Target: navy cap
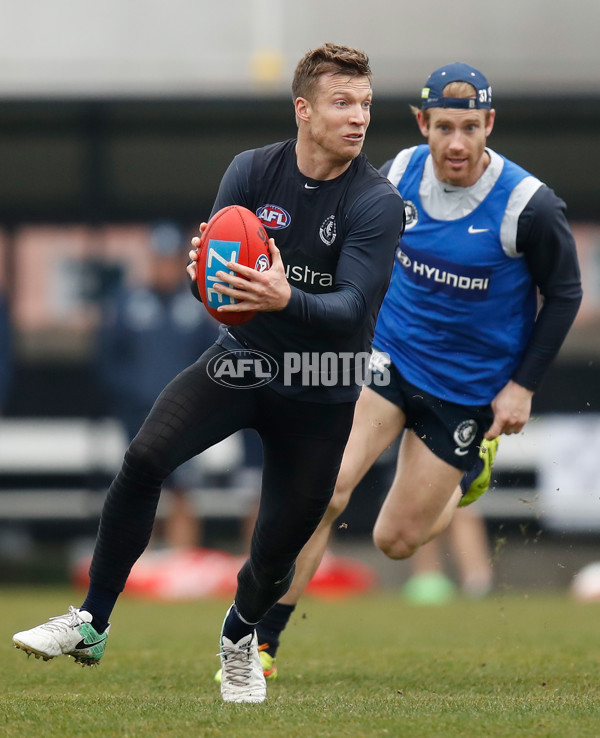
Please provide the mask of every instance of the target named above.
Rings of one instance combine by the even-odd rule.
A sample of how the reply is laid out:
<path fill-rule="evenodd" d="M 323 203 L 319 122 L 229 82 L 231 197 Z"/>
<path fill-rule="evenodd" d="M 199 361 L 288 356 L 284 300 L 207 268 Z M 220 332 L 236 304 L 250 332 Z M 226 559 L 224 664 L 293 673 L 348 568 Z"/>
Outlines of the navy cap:
<path fill-rule="evenodd" d="M 421 93 L 421 108 L 425 109 L 434 107 L 457 108 L 467 108 L 490 109 L 492 101 L 492 91 L 485 76 L 478 70 L 465 63 L 456 62 L 441 67 L 433 72 L 428 79 Z M 444 97 L 443 92 L 445 86 L 453 82 L 465 82 L 471 84 L 476 89 L 476 97 L 459 98 Z"/>

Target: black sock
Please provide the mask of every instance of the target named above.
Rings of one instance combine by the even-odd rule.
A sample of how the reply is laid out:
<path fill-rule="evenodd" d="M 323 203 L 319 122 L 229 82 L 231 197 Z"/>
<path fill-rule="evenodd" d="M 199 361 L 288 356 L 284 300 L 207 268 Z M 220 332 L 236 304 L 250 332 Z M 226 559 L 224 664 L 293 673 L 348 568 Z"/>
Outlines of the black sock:
<path fill-rule="evenodd" d="M 242 638 L 253 632 L 255 629 L 256 623 L 249 623 L 244 620 L 240 614 L 235 603 L 230 609 L 224 621 L 222 633 L 225 636 L 234 643 L 236 643 Z"/>
<path fill-rule="evenodd" d="M 109 590 L 97 585 L 90 583 L 88 592 L 85 600 L 80 609 L 89 612 L 92 616 L 92 625 L 98 633 L 103 633 L 109 623 L 110 616 L 120 593 Z"/>
<path fill-rule="evenodd" d="M 259 645 L 268 644 L 266 650 L 271 656 L 275 657 L 279 645 L 280 635 L 285 628 L 288 622 L 290 617 L 295 609 L 296 605 L 288 605 L 280 603 L 276 603 L 267 613 L 256 627 Z"/>

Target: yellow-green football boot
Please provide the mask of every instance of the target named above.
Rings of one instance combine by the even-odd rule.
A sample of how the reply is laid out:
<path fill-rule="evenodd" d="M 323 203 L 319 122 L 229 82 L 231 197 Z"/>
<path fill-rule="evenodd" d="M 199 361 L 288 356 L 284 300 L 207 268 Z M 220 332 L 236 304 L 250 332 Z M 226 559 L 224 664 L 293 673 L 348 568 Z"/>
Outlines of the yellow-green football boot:
<path fill-rule="evenodd" d="M 470 505 L 478 499 L 488 490 L 491 483 L 491 478 L 492 468 L 494 463 L 499 442 L 499 437 L 492 440 L 483 439 L 479 451 L 479 458 L 474 467 L 465 474 L 460 484 L 463 494 L 457 507 L 464 507 Z"/>

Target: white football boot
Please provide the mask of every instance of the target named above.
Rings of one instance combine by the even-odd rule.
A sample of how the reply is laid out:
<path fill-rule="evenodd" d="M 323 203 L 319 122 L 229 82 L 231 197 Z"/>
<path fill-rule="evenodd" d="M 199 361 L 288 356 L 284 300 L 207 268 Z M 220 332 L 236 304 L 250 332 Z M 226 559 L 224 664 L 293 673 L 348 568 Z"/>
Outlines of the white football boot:
<path fill-rule="evenodd" d="M 266 684 L 263 667 L 259 654 L 257 635 L 255 631 L 234 643 L 225 636 L 221 634 L 221 694 L 224 701 L 229 702 L 261 703 L 266 699 Z"/>
<path fill-rule="evenodd" d="M 67 614 L 50 618 L 48 622 L 28 630 L 16 633 L 13 637 L 15 647 L 46 661 L 63 654 L 72 657 L 78 663 L 85 665 L 93 665 L 98 664 L 104 653 L 110 626 L 100 635 L 91 625 L 92 615 L 88 612 L 70 606 Z"/>

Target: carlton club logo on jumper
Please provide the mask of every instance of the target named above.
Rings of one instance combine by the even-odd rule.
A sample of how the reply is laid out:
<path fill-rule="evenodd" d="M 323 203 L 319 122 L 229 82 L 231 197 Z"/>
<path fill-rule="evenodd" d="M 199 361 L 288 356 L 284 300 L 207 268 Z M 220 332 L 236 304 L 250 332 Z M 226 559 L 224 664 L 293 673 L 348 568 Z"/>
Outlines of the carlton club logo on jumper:
<path fill-rule="evenodd" d="M 278 230 L 283 229 L 289 226 L 291 222 L 291 217 L 286 210 L 276 205 L 270 204 L 266 204 L 259 207 L 256 212 L 258 218 L 267 229 Z"/>
<path fill-rule="evenodd" d="M 370 365 L 371 355 L 367 352 L 354 353 L 350 352 L 303 352 L 299 353 L 289 352 L 284 353 L 281 367 L 275 359 L 264 352 L 248 349 L 239 349 L 232 351 L 227 351 L 214 357 L 208 364 L 207 371 L 212 380 L 223 386 L 244 389 L 253 388 L 268 384 L 276 378 L 285 386 L 320 387 L 341 387 L 371 385 L 380 386 L 388 386 L 390 379 L 387 367 L 374 367 Z"/>
<path fill-rule="evenodd" d="M 319 233 L 320 238 L 325 244 L 329 246 L 333 245 L 337 235 L 337 228 L 335 215 L 332 214 L 324 221 L 320 228 Z"/>
<path fill-rule="evenodd" d="M 422 252 L 411 248 L 402 241 L 396 253 L 396 260 L 403 267 L 404 273 L 410 281 L 434 292 L 443 292 L 451 296 L 470 301 L 481 301 L 487 299 L 492 273 L 492 268 L 470 266 L 452 262 L 442 259 L 432 254 Z"/>
<path fill-rule="evenodd" d="M 405 230 L 409 230 L 418 224 L 418 211 L 416 206 L 411 200 L 406 200 L 404 208 L 405 218 Z"/>

